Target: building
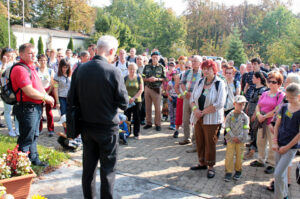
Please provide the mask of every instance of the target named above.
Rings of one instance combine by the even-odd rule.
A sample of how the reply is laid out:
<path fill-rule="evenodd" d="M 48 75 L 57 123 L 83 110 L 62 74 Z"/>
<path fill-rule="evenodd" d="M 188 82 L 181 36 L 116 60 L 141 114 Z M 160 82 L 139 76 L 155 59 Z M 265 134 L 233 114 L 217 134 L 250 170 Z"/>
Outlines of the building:
<path fill-rule="evenodd" d="M 44 50 L 53 48 L 54 49 L 61 48 L 65 51 L 67 48 L 71 36 L 73 40 L 74 50 L 79 49 L 84 49 L 85 39 L 89 38 L 89 36 L 81 33 L 76 32 L 59 30 L 43 28 L 39 28 L 25 27 L 24 34 L 23 36 L 23 26 L 19 25 L 12 25 L 11 29 L 13 33 L 16 37 L 16 44 L 17 48 L 24 43 L 28 43 L 32 37 L 34 39 L 34 43 L 37 50 L 38 40 L 41 35 L 44 46 Z"/>

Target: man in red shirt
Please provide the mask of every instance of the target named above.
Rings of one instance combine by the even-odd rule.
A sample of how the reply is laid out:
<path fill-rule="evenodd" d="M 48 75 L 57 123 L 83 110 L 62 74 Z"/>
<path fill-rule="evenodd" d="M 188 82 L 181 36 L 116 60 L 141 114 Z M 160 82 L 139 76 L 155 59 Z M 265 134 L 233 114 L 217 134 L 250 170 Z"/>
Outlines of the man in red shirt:
<path fill-rule="evenodd" d="M 17 141 L 19 145 L 19 149 L 24 152 L 30 152 L 29 157 L 33 165 L 46 166 L 46 164 L 40 161 L 39 158 L 37 148 L 37 139 L 39 135 L 39 123 L 41 116 L 42 104 L 47 103 L 53 106 L 54 104 L 54 99 L 48 95 L 43 87 L 41 82 L 35 69 L 34 61 L 35 57 L 34 48 L 29 42 L 20 46 L 19 50 L 20 58 L 20 62 L 28 66 L 29 70 L 23 66 L 19 65 L 15 66 L 12 70 L 10 75 L 13 89 L 16 93 L 16 97 L 18 102 L 14 107 L 13 111 L 17 118 L 19 122 L 19 127 L 20 135 Z"/>

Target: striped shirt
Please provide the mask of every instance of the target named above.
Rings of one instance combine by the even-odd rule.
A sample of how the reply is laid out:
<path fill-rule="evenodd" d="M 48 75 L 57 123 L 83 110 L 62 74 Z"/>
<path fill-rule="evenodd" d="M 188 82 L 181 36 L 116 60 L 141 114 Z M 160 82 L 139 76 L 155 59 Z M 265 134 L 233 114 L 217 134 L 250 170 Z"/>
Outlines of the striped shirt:
<path fill-rule="evenodd" d="M 227 94 L 226 91 L 225 86 L 225 82 L 221 79 L 218 77 L 216 75 L 214 81 L 209 89 L 205 89 L 208 90 L 206 96 L 204 105 L 204 109 L 209 106 L 212 105 L 215 107 L 216 111 L 212 113 L 206 114 L 203 117 L 203 124 L 208 125 L 220 124 L 223 123 L 224 119 L 224 106 Z M 204 85 L 206 77 L 201 82 L 199 85 L 200 80 L 197 81 L 191 96 L 190 103 L 195 103 L 198 109 L 199 107 L 198 100 L 201 95 Z M 193 111 L 191 117 L 191 122 L 195 124 L 196 124 L 197 120 L 194 116 Z M 218 91 L 217 92 L 216 86 L 216 82 L 219 81 Z"/>

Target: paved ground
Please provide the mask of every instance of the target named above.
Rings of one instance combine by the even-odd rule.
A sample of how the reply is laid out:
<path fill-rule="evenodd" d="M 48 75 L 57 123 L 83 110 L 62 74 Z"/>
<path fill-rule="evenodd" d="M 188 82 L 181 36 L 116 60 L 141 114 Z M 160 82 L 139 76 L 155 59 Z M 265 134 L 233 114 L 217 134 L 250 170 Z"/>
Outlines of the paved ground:
<path fill-rule="evenodd" d="M 252 160 L 243 161 L 243 177 L 238 181 L 234 181 L 225 183 L 223 179 L 224 175 L 224 164 L 225 148 L 221 141 L 223 136 L 221 136 L 217 146 L 217 153 L 216 176 L 212 179 L 207 179 L 206 175 L 206 171 L 192 171 L 188 169 L 197 163 L 197 158 L 196 153 L 188 153 L 184 152 L 191 147 L 178 145 L 178 141 L 182 138 L 182 132 L 177 140 L 172 137 L 172 131 L 167 129 L 169 123 L 163 123 L 161 132 L 156 132 L 154 128 L 146 131 L 142 129 L 140 140 L 129 138 L 129 146 L 120 145 L 119 152 L 118 173 L 116 184 L 116 198 L 197 198 L 200 196 L 206 198 L 228 198 L 232 199 L 243 198 L 251 198 L 266 199 L 273 198 L 273 194 L 265 190 L 265 186 L 269 184 L 272 179 L 272 175 L 265 174 L 262 168 L 255 168 L 248 166 Z M 38 180 L 35 182 L 40 188 L 41 194 L 47 195 L 49 199 L 54 198 L 73 198 L 72 193 L 81 193 L 80 186 L 80 168 L 76 167 L 72 162 L 66 164 L 59 170 L 44 177 L 46 181 Z M 57 136 L 50 138 L 44 132 L 39 139 L 39 144 L 51 147 L 59 147 L 56 142 Z M 296 184 L 294 175 L 292 175 L 292 185 L 290 188 L 290 198 L 300 198 L 300 192 L 299 185 Z M 136 190 L 134 186 L 125 196 L 123 186 L 128 181 L 141 187 Z M 81 151 L 71 154 L 73 160 L 81 162 Z M 55 184 L 54 189 L 44 188 L 41 185 L 49 184 L 51 182 Z M 292 174 L 294 174 L 297 161 L 300 161 L 299 155 L 294 161 Z M 67 186 L 62 192 L 53 194 L 57 188 Z M 174 196 L 167 197 L 166 193 L 172 193 L 174 190 Z M 55 115 L 55 121 L 58 121 L 57 111 L 54 111 Z M 0 131 L 7 134 L 7 130 L 5 129 Z M 74 183 L 68 183 L 68 180 L 74 180 Z M 55 130 L 62 130 L 60 126 Z M 189 193 L 185 196 L 179 194 Z M 143 193 L 137 191 L 143 189 Z M 193 193 L 199 193 L 198 197 Z M 70 169 L 70 172 L 65 171 Z M 171 190 L 168 186 L 171 185 Z M 179 189 L 172 189 L 175 187 Z M 168 184 L 165 186 L 161 185 Z"/>

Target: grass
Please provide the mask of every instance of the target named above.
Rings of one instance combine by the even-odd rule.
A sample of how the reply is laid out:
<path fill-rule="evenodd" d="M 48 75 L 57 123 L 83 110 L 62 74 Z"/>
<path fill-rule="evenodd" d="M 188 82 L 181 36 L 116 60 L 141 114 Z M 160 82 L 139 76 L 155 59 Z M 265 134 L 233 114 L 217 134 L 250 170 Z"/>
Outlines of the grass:
<path fill-rule="evenodd" d="M 40 160 L 43 161 L 48 162 L 49 166 L 46 170 L 51 170 L 57 167 L 63 162 L 70 158 L 70 156 L 66 153 L 58 151 L 54 149 L 45 147 L 40 145 L 38 145 L 38 149 Z M 13 149 L 16 145 L 17 141 L 17 138 L 14 138 L 0 134 L 0 154 L 7 153 L 8 148 L 9 149 Z M 44 168 L 42 167 L 32 165 L 32 168 L 38 176 L 44 172 Z"/>

